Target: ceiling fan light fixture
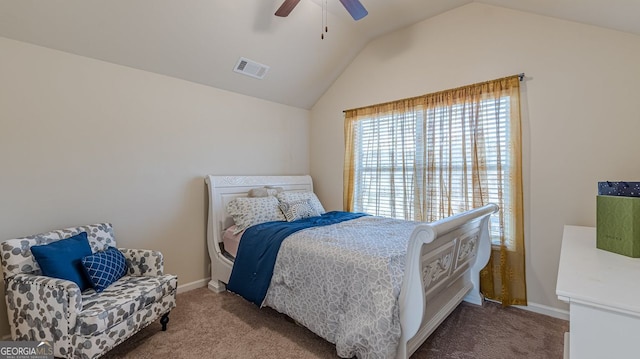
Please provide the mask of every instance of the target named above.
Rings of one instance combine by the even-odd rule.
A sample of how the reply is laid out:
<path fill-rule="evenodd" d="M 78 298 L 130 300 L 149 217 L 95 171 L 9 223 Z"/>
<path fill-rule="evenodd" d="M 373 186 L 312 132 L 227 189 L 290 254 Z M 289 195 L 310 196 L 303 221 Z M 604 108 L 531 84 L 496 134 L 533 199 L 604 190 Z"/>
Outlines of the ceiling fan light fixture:
<path fill-rule="evenodd" d="M 356 21 L 361 19 L 368 15 L 368 12 L 359 0 L 339 0 L 352 17 Z M 287 17 L 291 12 L 298 4 L 300 0 L 285 0 L 280 7 L 276 10 L 275 15 L 281 17 Z"/>

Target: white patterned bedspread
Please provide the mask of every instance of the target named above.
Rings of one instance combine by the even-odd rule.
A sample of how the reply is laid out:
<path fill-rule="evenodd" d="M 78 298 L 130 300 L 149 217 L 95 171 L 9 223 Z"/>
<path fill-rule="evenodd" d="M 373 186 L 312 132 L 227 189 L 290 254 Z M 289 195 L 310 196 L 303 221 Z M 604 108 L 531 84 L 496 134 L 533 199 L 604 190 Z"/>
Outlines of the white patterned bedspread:
<path fill-rule="evenodd" d="M 367 216 L 337 224 L 301 230 L 285 239 L 279 251 L 269 289 L 263 304 L 288 315 L 315 333 L 336 345 L 337 353 L 340 357 L 349 358 L 355 355 L 359 358 L 395 358 L 400 332 L 398 298 L 403 276 L 407 246 L 411 233 L 418 223 L 379 217 Z"/>

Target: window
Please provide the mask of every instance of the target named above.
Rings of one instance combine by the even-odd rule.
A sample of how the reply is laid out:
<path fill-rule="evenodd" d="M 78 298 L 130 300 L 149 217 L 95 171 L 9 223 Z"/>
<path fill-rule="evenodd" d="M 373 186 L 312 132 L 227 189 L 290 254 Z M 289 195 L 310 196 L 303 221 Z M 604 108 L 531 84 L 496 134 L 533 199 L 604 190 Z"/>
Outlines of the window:
<path fill-rule="evenodd" d="M 526 291 L 522 200 L 520 110 L 520 90 L 519 75 L 504 78 L 402 100 L 345 111 L 344 208 L 348 211 L 362 211 L 377 215 L 429 222 L 490 203 L 498 204 L 500 211 L 491 218 L 491 234 L 493 245 L 491 259 L 480 275 L 481 289 L 486 298 L 498 300 L 505 305 L 519 304 L 526 305 Z"/>
<path fill-rule="evenodd" d="M 510 96 L 502 96 L 495 99 L 484 99 L 471 106 L 467 103 L 436 107 L 429 109 L 413 108 L 408 111 L 378 116 L 364 117 L 354 125 L 354 197 L 353 210 L 377 215 L 410 220 L 423 220 L 432 221 L 488 203 L 501 203 L 510 204 L 509 142 Z M 474 184 L 474 171 L 476 166 L 483 166 L 482 204 L 472 201 L 479 186 Z M 420 206 L 420 192 L 430 197 L 431 215 L 424 220 L 418 213 Z M 500 216 L 492 216 L 491 221 L 492 242 L 497 245 L 501 242 Z M 483 153 L 483 162 L 478 164 L 476 152 Z M 482 136 L 476 135 L 475 130 L 482 130 Z M 416 190 L 416 186 L 422 186 L 423 190 Z"/>
<path fill-rule="evenodd" d="M 360 211 L 382 216 L 430 222 L 490 203 L 498 204 L 500 211 L 491 218 L 491 238 L 496 246 L 523 253 L 522 186 L 521 171 L 519 79 L 514 76 L 412 98 L 345 111 L 345 151 L 344 210 Z"/>

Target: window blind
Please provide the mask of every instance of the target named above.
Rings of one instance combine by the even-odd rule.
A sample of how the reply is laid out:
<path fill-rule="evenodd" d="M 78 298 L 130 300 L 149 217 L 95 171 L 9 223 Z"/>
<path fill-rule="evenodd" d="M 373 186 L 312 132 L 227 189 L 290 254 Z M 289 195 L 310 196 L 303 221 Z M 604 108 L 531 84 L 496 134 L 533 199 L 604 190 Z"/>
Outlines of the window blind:
<path fill-rule="evenodd" d="M 418 213 L 423 205 L 420 196 L 430 196 L 427 221 L 432 221 L 465 211 L 474 205 L 480 191 L 482 200 L 486 203 L 503 203 L 502 216 L 491 216 L 491 234 L 495 243 L 500 243 L 500 237 L 512 238 L 511 233 L 504 233 L 512 227 L 499 225 L 511 212 L 509 158 L 511 152 L 509 148 L 510 100 L 508 96 L 499 97 L 432 108 L 420 108 L 382 116 L 373 116 L 360 119 L 354 127 L 354 210 L 382 216 L 411 220 L 420 220 Z M 485 166 L 482 188 L 474 187 L 473 166 Z M 482 161 L 478 162 L 477 151 L 483 152 Z M 482 131 L 482 136 L 477 136 L 476 131 Z"/>

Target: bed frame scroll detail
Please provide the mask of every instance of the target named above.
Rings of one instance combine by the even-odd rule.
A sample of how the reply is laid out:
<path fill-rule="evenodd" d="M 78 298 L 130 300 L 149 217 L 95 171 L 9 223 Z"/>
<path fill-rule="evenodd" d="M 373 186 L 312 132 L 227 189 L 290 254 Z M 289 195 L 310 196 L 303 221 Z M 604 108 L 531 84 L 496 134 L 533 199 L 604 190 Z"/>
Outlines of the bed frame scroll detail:
<path fill-rule="evenodd" d="M 426 223 L 416 228 L 410 239 L 404 277 L 399 299 L 402 331 L 401 338 L 397 353 L 397 358 L 408 358 L 455 308 L 463 300 L 479 305 L 484 301 L 479 288 L 479 272 L 487 264 L 491 250 L 489 227 L 490 215 L 499 210 L 496 205 L 490 204 L 483 207 L 475 209 L 431 223 Z"/>

